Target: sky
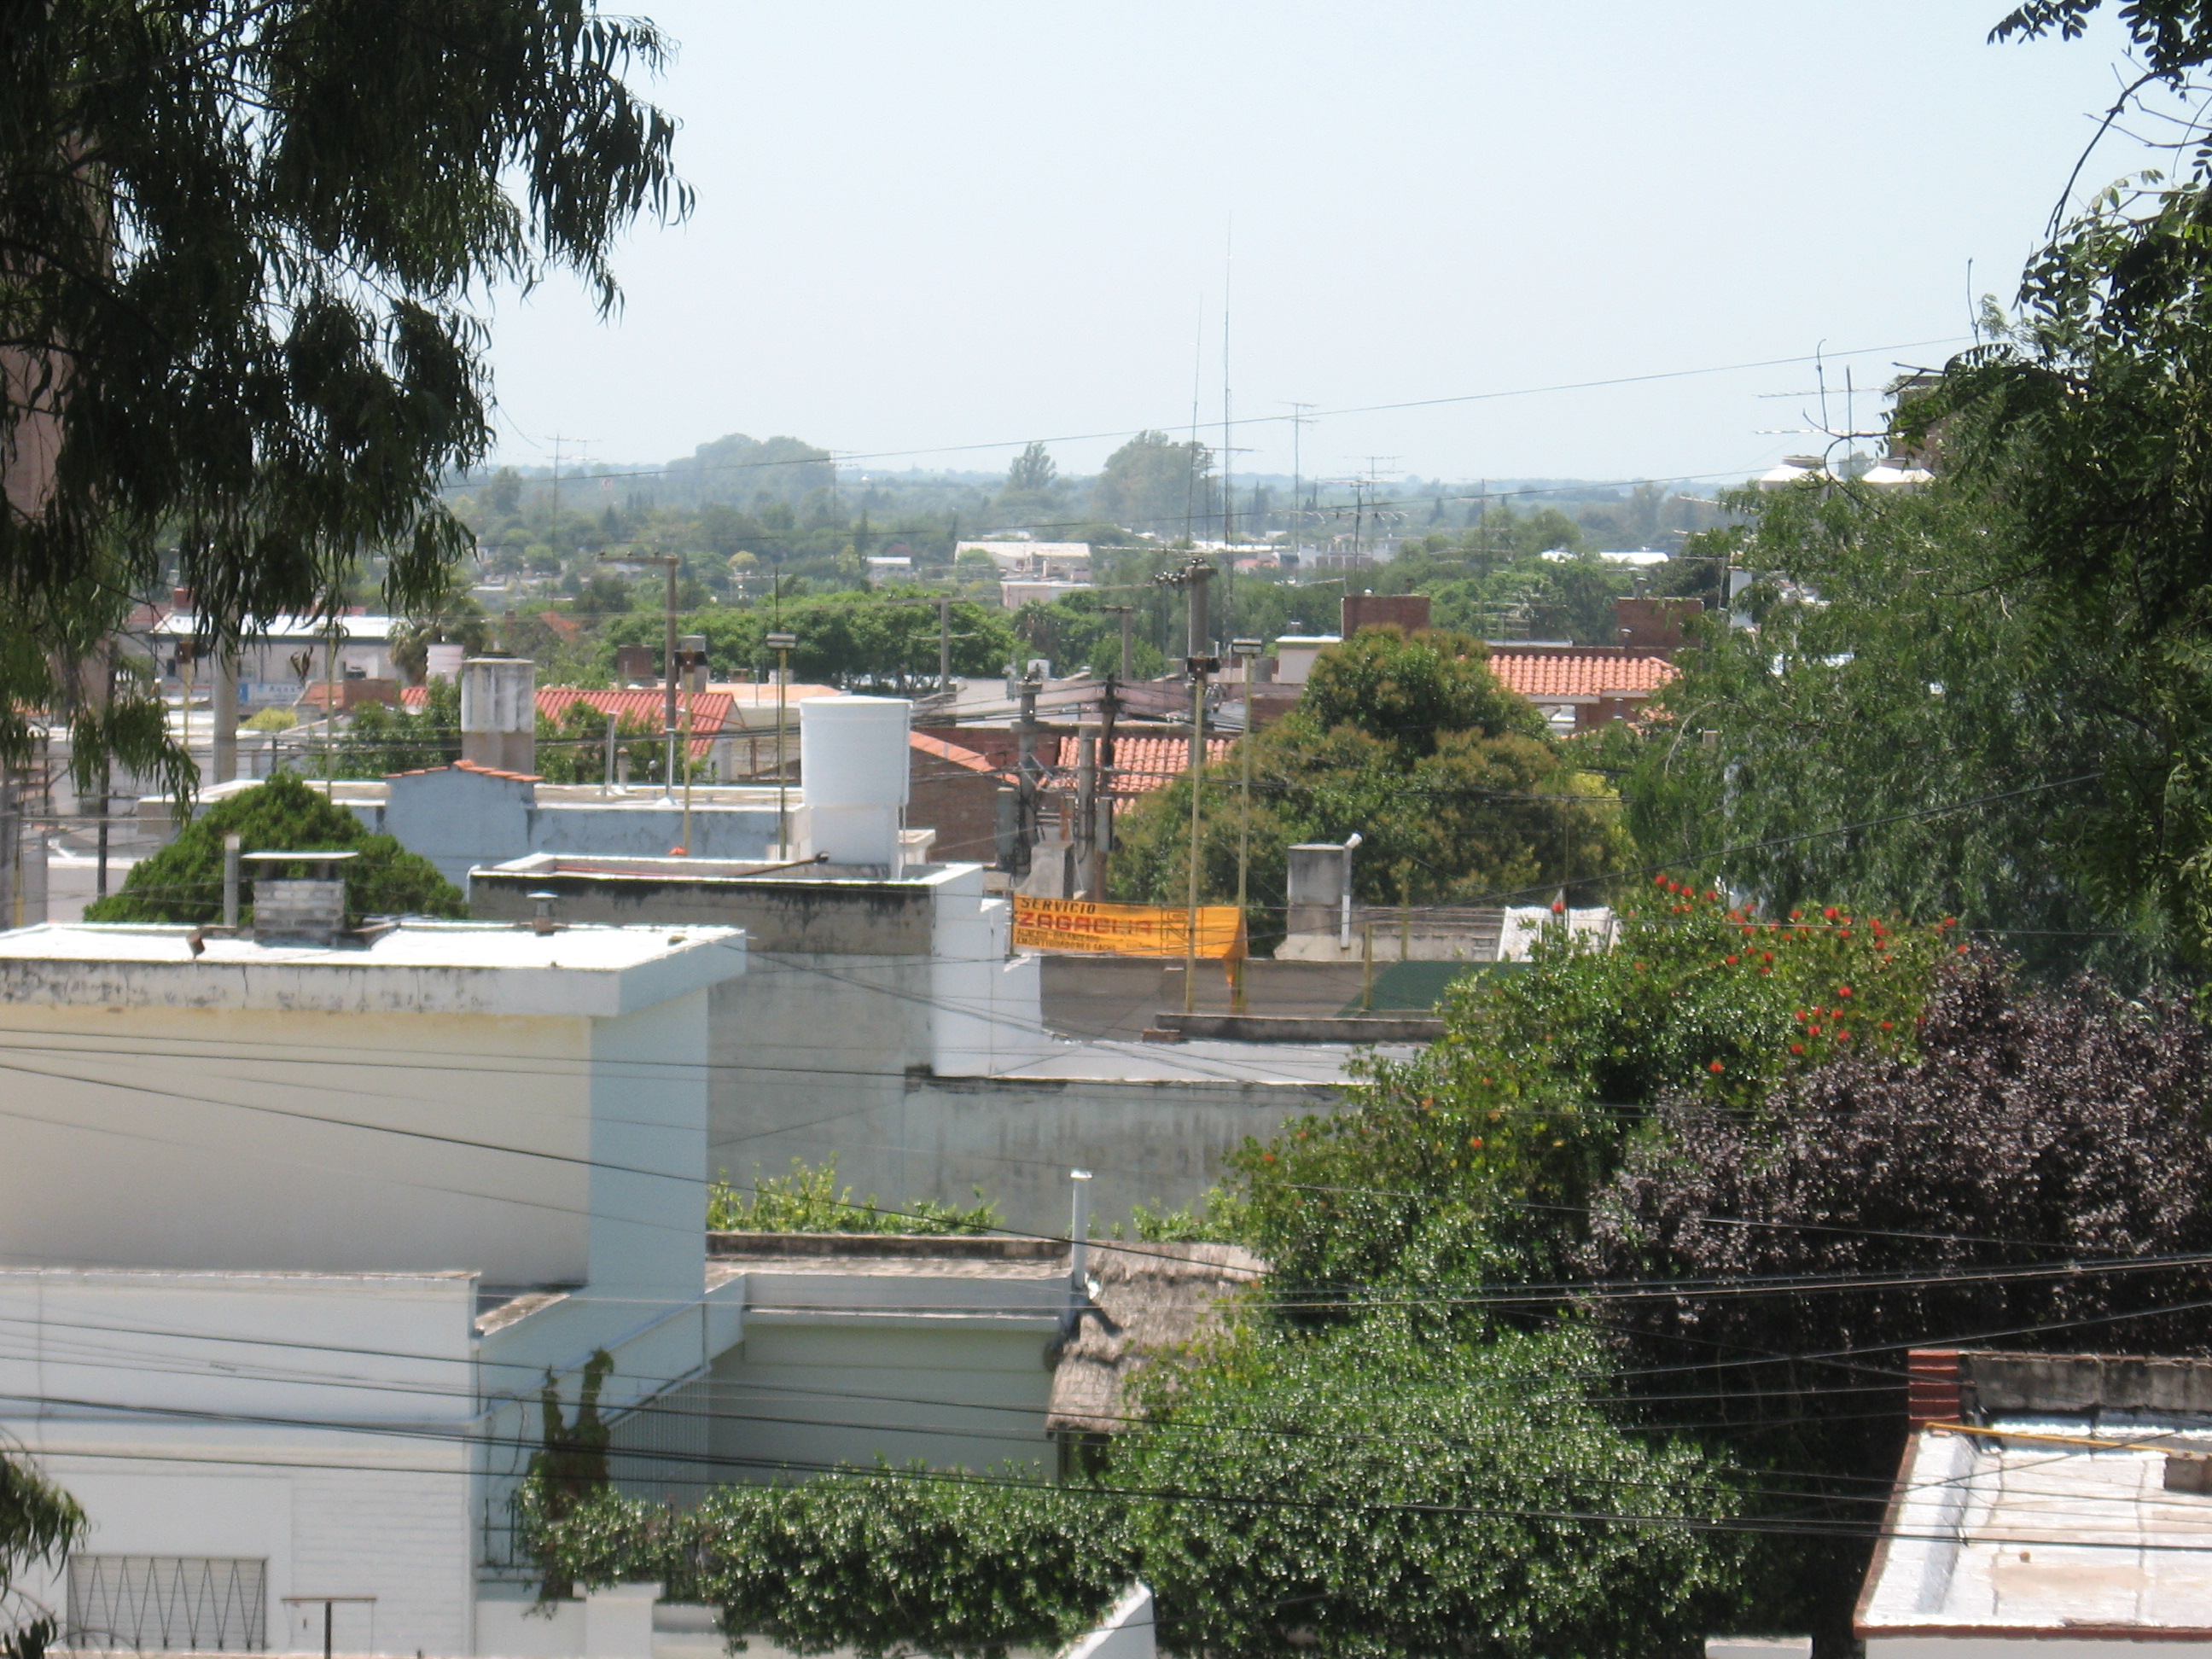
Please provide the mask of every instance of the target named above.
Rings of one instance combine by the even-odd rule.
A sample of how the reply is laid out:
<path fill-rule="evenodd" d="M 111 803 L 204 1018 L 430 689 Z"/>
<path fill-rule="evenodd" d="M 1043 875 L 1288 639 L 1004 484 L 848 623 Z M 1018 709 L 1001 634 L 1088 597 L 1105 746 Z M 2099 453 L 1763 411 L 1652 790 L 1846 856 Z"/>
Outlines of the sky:
<path fill-rule="evenodd" d="M 581 469 L 670 459 L 726 433 L 798 436 L 848 457 L 848 476 L 909 468 L 999 471 L 1029 439 L 1045 440 L 1064 471 L 1092 471 L 1129 431 L 1190 427 L 1221 443 L 1225 319 L 1235 471 L 1290 473 L 1316 477 L 1666 478 L 1699 494 L 1828 441 L 1786 429 L 1845 425 L 1844 375 L 1866 389 L 1967 344 L 1973 294 L 2008 297 L 2114 85 L 2124 40 L 2109 25 L 2074 43 L 1988 44 L 2007 0 L 1700 0 L 1667 7 L 1616 0 L 1364 0 L 1358 7 L 1291 0 L 948 0 L 766 5 L 753 0 L 658 0 L 641 9 L 681 46 L 672 70 L 643 89 L 682 123 L 676 161 L 697 196 L 686 222 L 638 225 L 616 257 L 624 301 L 606 320 L 564 275 L 490 305 L 501 461 Z M 2148 151 L 2112 137 L 2083 171 L 2092 187 L 2147 163 Z M 1870 429 L 1881 400 L 1862 389 L 1852 413 Z"/>

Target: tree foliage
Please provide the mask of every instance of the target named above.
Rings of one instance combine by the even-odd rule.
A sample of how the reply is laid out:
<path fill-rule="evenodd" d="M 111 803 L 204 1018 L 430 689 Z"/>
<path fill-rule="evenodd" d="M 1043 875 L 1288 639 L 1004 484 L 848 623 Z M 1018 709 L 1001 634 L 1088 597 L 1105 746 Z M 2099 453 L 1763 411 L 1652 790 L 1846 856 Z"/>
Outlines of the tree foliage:
<path fill-rule="evenodd" d="M 1439 1342 L 1387 1315 L 1351 1330 L 1316 1337 L 1258 1334 L 1172 1376 L 1152 1419 L 1114 1449 L 1111 1484 L 1133 1495 L 1139 1564 L 1158 1599 L 1164 1644 L 1174 1651 L 1259 1658 L 1298 1650 L 1358 1659 L 1407 1654 L 1475 1654 L 1518 1659 L 1565 1653 L 1694 1653 L 1713 1606 L 1733 1586 L 1740 1552 L 1729 1536 L 1699 1530 L 1735 1507 L 1725 1480 L 1690 1447 L 1625 1436 L 1589 1401 L 1589 1383 L 1603 1365 L 1580 1336 L 1510 1334 L 1476 1346 Z"/>
<path fill-rule="evenodd" d="M 1692 1355 L 1731 1362 L 1714 1373 L 1718 1410 L 1740 1423 L 1768 1413 L 1817 1427 L 1841 1420 L 1839 1454 L 1868 1475 L 1883 1474 L 1900 1426 L 1903 1389 L 1894 1356 L 1905 1346 L 1975 1338 L 2003 1345 L 2090 1346 L 2099 1351 L 2181 1354 L 2209 1351 L 2200 1307 L 2212 1297 L 2212 1147 L 2204 1105 L 2212 1060 L 2204 1026 L 2185 1004 L 2130 1004 L 2093 980 L 2057 992 L 2022 993 L 2002 961 L 1981 955 L 1943 977 L 1908 1052 L 1853 1052 L 1787 1079 L 1748 1111 L 1687 1094 L 1669 1099 L 1594 1205 L 1585 1260 L 1593 1277 L 1608 1285 L 1679 1281 L 1686 1287 L 1668 1298 L 1596 1298 L 1608 1325 L 1629 1334 L 1634 1364 L 1668 1366 Z M 1816 1294 L 1731 1295 L 1732 1284 L 1848 1279 Z"/>
<path fill-rule="evenodd" d="M 2198 830 L 2172 775 L 2196 676 L 2166 669 L 2086 609 L 2068 613 L 2035 574 L 2009 565 L 2011 509 L 1980 486 L 1950 477 L 1913 495 L 1805 486 L 1747 499 L 1752 524 L 1729 537 L 1731 561 L 1766 574 L 1750 598 L 1757 631 L 1707 626 L 1656 702 L 1658 720 L 1609 732 L 1603 746 L 1622 766 L 1629 823 L 1647 857 L 1698 864 L 1771 909 L 1823 902 L 1922 915 L 1950 914 L 2012 938 L 2042 966 L 2101 960 L 2134 981 L 2191 950 L 2184 921 L 2164 899 Z"/>
<path fill-rule="evenodd" d="M 1049 1487 L 1017 1467 L 972 1477 L 878 1468 L 787 1485 L 717 1487 L 691 1512 L 604 1496 L 538 1530 L 554 1570 L 587 1583 L 663 1577 L 673 1595 L 720 1604 L 726 1630 L 767 1638 L 794 1651 L 1004 1656 L 1013 1645 L 1057 1646 L 1093 1622 L 1133 1577 L 1154 1589 L 1162 1647 L 1174 1652 L 1261 1656 L 1304 1648 L 1328 1656 L 1458 1652 L 1530 1659 L 1561 1652 L 1691 1652 L 1711 1604 L 1732 1587 L 1739 1549 L 1705 1527 L 1730 1511 L 1729 1486 L 1692 1448 L 1624 1437 L 1583 1394 L 1596 1352 L 1584 1338 L 1511 1338 L 1480 1347 L 1436 1347 L 1397 1330 L 1322 1339 L 1251 1335 L 1168 1378 L 1150 1420 L 1116 1443 L 1099 1480 Z"/>
<path fill-rule="evenodd" d="M 1176 537 L 1203 526 L 1208 516 L 1218 511 L 1212 451 L 1197 441 L 1177 441 L 1164 432 L 1151 429 L 1130 438 L 1110 455 L 1092 489 L 1091 510 L 1099 519 L 1134 530 Z"/>
<path fill-rule="evenodd" d="M 237 833 L 245 852 L 353 849 L 360 855 L 345 866 L 348 915 L 354 921 L 367 915 L 416 914 L 456 917 L 466 915 L 465 898 L 427 860 L 403 849 L 392 836 L 368 833 L 362 821 L 292 774 L 279 773 L 264 783 L 225 799 L 199 814 L 170 845 L 134 866 L 121 890 L 85 908 L 88 921 L 204 925 L 221 921 L 224 837 Z M 252 921 L 251 902 L 241 908 L 241 923 Z"/>
<path fill-rule="evenodd" d="M 1919 1009 L 1951 932 L 1833 910 L 1760 920 L 1727 905 L 1715 892 L 1662 877 L 1644 902 L 1623 906 L 1612 942 L 1551 925 L 1533 943 L 1529 969 L 1463 979 L 1446 1002 L 1444 1036 L 1411 1060 L 1374 1063 L 1368 1087 L 1346 1111 L 1297 1121 L 1269 1143 L 1248 1142 L 1236 1157 L 1251 1241 L 1270 1261 L 1279 1292 L 1312 1316 L 1340 1322 L 1373 1296 L 1389 1302 L 1409 1285 L 1472 1285 L 1500 1276 L 1548 1284 L 1568 1271 L 1591 1194 L 1610 1176 L 1637 1125 L 1674 1092 L 1733 1111 L 1754 1104 L 1774 1081 L 1814 1069 L 1838 1054 L 1909 1052 Z"/>
<path fill-rule="evenodd" d="M 20 1456 L 0 1457 L 0 1620 L 13 1627 L 0 1630 L 0 1645 L 10 1652 L 34 1654 L 60 1642 L 58 1621 L 44 1611 L 21 1617 L 15 1606 L 16 1579 L 37 1566 L 59 1567 L 88 1528 L 86 1515 L 76 1500 Z"/>
<path fill-rule="evenodd" d="M 386 598 L 398 609 L 436 587 L 468 540 L 436 495 L 441 475 L 480 457 L 489 438 L 477 287 L 575 270 L 605 311 L 618 296 L 607 259 L 616 237 L 643 210 L 681 212 L 687 199 L 669 170 L 673 122 L 632 94 L 623 73 L 661 63 L 666 43 L 649 24 L 601 17 L 588 0 L 40 0 L 0 9 L 0 447 L 9 483 L 0 514 L 0 750 L 20 761 L 27 738 L 21 708 L 83 704 L 54 663 L 87 653 L 135 594 L 158 581 L 165 545 L 216 637 L 282 613 L 311 614 L 337 601 L 370 548 L 387 561 Z M 116 751 L 143 769 L 185 770 L 158 721 L 102 710 L 92 702 L 76 720 L 79 757 Z"/>
<path fill-rule="evenodd" d="M 763 1637 L 802 1656 L 849 1648 L 868 1659 L 922 1652 L 960 1659 L 1006 1659 L 1014 1647 L 1057 1648 L 1097 1619 L 1126 1585 L 1133 1561 L 1123 1505 L 1086 1489 L 1036 1485 L 1033 1470 L 1013 1468 L 977 1480 L 879 1468 L 796 1482 L 715 1486 L 689 1511 L 604 1494 L 568 1513 L 542 1515 L 532 1532 L 551 1571 L 592 1585 L 642 1578 L 661 1579 L 671 1598 L 717 1604 L 732 1634 Z"/>
<path fill-rule="evenodd" d="M 1256 942 L 1281 937 L 1288 846 L 1361 834 L 1354 885 L 1363 902 L 1491 903 L 1590 882 L 1614 867 L 1620 847 L 1595 781 L 1577 773 L 1532 708 L 1490 677 L 1480 642 L 1443 633 L 1407 636 L 1389 629 L 1366 629 L 1320 657 L 1296 709 L 1253 738 L 1249 933 Z M 1181 779 L 1147 796 L 1119 829 L 1110 878 L 1116 896 L 1179 903 L 1188 888 L 1191 784 Z M 1216 902 L 1233 891 L 1244 812 L 1241 757 L 1206 769 L 1200 830 L 1202 894 Z"/>

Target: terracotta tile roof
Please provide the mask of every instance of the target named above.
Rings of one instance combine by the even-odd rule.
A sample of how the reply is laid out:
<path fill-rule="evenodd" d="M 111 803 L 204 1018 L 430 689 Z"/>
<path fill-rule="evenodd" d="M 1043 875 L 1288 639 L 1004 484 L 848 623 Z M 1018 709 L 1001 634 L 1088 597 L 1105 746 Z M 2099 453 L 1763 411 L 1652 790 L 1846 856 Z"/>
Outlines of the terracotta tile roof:
<path fill-rule="evenodd" d="M 574 703 L 583 702 L 604 716 L 611 713 L 624 720 L 646 723 L 656 732 L 661 731 L 665 713 L 665 696 L 660 689 L 587 690 L 571 687 L 538 687 L 535 695 L 539 716 L 558 726 L 565 711 Z M 714 736 L 721 732 L 727 721 L 733 698 L 726 692 L 709 692 L 690 697 L 693 734 L 690 748 L 695 759 L 709 756 Z M 418 710 L 427 704 L 428 688 L 411 685 L 400 691 L 404 707 Z"/>
<path fill-rule="evenodd" d="M 1187 737 L 1118 736 L 1115 741 L 1115 761 L 1111 793 L 1118 796 L 1141 794 L 1162 788 L 1188 769 L 1189 740 Z M 1063 786 L 1073 787 L 1078 757 L 1079 738 L 1064 736 L 1059 738 L 1053 769 Z M 1209 763 L 1224 759 L 1231 750 L 1232 739 L 1207 738 L 1206 757 Z"/>
<path fill-rule="evenodd" d="M 913 732 L 909 736 L 910 747 L 915 752 L 927 755 L 968 770 L 988 773 L 994 769 L 991 761 L 985 756 L 933 737 Z"/>
<path fill-rule="evenodd" d="M 1623 696 L 1644 698 L 1678 676 L 1680 671 L 1664 655 L 1617 647 L 1492 647 L 1489 660 L 1490 672 L 1506 687 L 1536 702 L 1551 699 Z"/>

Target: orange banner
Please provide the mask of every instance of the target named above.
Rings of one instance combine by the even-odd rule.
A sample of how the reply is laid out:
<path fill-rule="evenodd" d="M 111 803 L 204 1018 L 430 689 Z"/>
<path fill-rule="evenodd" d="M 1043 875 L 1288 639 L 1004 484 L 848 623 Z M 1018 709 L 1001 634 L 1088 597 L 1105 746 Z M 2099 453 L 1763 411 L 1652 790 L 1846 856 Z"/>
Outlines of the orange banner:
<path fill-rule="evenodd" d="M 1050 952 L 1106 953 L 1153 957 L 1182 958 L 1190 954 L 1187 910 L 1178 908 L 1035 898 L 1017 895 L 1014 901 L 1013 944 L 1017 949 Z M 1236 960 L 1247 955 L 1241 911 L 1234 905 L 1199 908 L 1195 956 L 1206 959 Z"/>

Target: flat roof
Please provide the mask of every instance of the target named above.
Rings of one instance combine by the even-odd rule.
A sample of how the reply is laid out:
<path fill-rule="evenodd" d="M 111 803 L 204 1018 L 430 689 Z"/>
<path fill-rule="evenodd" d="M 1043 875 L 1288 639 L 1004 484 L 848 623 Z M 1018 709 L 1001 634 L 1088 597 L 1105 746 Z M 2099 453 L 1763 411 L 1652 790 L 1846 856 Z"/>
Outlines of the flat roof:
<path fill-rule="evenodd" d="M 1205 1082 L 1309 1086 L 1340 1085 L 1352 1081 L 1348 1067 L 1354 1055 L 1368 1050 L 1348 1044 L 1298 1044 L 1206 1040 L 1164 1044 L 1102 1039 L 1079 1042 L 1060 1042 L 1042 1057 L 992 1074 L 1009 1079 L 1174 1083 Z M 1372 1050 L 1388 1058 L 1404 1058 L 1416 1052 L 1419 1045 L 1384 1045 Z"/>
<path fill-rule="evenodd" d="M 367 944 L 262 943 L 235 938 L 203 938 L 196 953 L 190 927 L 51 922 L 0 933 L 0 1005 L 56 1006 L 260 1008 L 331 1012 L 404 1012 L 615 1017 L 706 988 L 744 971 L 744 933 L 732 927 L 564 926 L 545 935 L 513 924 L 410 921 Z"/>
<path fill-rule="evenodd" d="M 2212 1493 L 2164 1489 L 2167 1446 L 2212 1454 L 2212 1427 L 2200 1419 L 2104 1415 L 2091 1427 L 2080 1417 L 2004 1417 L 1974 1435 L 1929 1428 L 1913 1437 L 1857 1617 L 1858 1634 L 1870 1640 L 1930 1637 L 2063 1637 L 2077 1639 L 2212 1638 Z"/>

